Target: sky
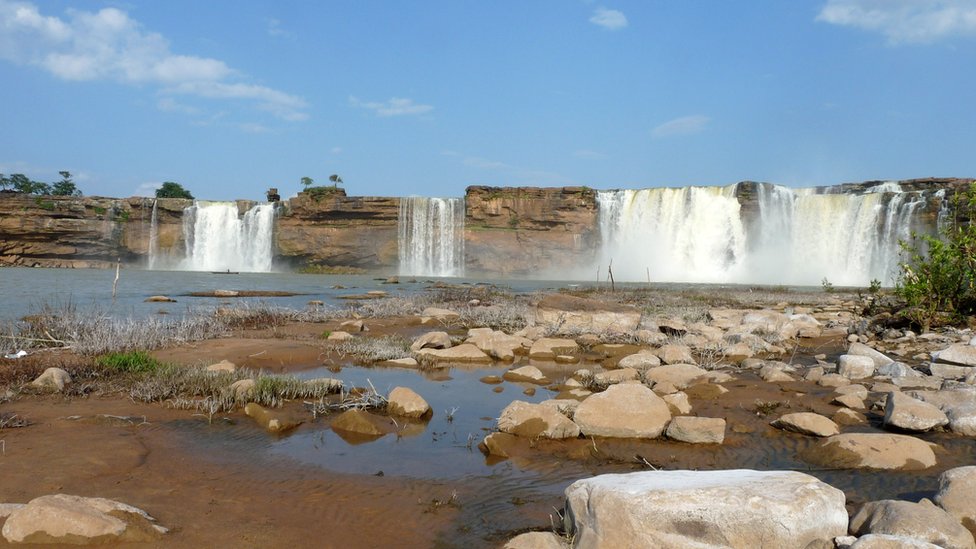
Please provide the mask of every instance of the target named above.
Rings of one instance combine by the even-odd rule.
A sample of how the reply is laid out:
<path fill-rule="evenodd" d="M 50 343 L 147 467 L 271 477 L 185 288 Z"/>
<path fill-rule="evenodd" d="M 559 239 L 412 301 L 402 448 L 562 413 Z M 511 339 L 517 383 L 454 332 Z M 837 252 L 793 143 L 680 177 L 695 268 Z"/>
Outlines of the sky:
<path fill-rule="evenodd" d="M 0 174 L 23 173 L 38 181 L 58 181 L 57 171 L 69 170 L 86 196 L 150 196 L 162 181 L 175 181 L 205 200 L 262 199 L 269 186 L 290 197 L 300 190 L 302 176 L 326 185 L 330 174 L 340 174 L 350 196 L 462 196 L 467 186 L 588 186 L 599 189 L 728 184 L 743 180 L 768 181 L 793 187 L 934 176 L 976 177 L 976 0 L 660 0 L 608 1 L 571 0 L 279 1 L 0 1 Z"/>

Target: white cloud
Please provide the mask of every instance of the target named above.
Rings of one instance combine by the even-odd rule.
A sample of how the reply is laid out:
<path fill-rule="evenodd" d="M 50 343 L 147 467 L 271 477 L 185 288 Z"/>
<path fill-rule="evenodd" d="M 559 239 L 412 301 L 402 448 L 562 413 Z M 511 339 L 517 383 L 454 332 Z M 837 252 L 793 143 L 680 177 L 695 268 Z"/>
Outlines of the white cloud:
<path fill-rule="evenodd" d="M 271 18 L 267 20 L 267 32 L 269 36 L 284 38 L 294 38 L 294 33 L 285 29 L 282 25 L 281 21 L 275 18 Z"/>
<path fill-rule="evenodd" d="M 341 154 L 343 152 L 343 148 L 341 147 L 335 146 L 330 149 L 330 154 L 335 155 Z"/>
<path fill-rule="evenodd" d="M 601 6 L 596 8 L 589 20 L 592 23 L 608 30 L 617 30 L 625 27 L 629 24 L 626 17 L 621 11 L 609 9 Z"/>
<path fill-rule="evenodd" d="M 247 133 L 258 134 L 263 133 L 267 133 L 271 131 L 271 129 L 263 125 L 256 123 L 242 123 L 238 124 L 238 128 L 243 131 Z"/>
<path fill-rule="evenodd" d="M 170 97 L 162 97 L 157 101 L 156 105 L 159 110 L 166 112 L 173 112 L 191 115 L 195 115 L 200 113 L 200 110 L 194 107 L 177 102 Z"/>
<path fill-rule="evenodd" d="M 430 105 L 418 104 L 414 103 L 412 99 L 394 97 L 385 102 L 372 102 L 362 101 L 355 97 L 350 97 L 349 101 L 353 106 L 373 111 L 377 116 L 382 117 L 413 115 L 420 115 L 430 112 L 434 107 Z"/>
<path fill-rule="evenodd" d="M 41 14 L 35 5 L 28 2 L 0 0 L 0 58 L 17 63 L 39 67 L 60 79 L 72 81 L 110 80 L 128 84 L 144 84 L 160 86 L 164 92 L 188 93 L 202 97 L 225 99 L 233 98 L 256 101 L 259 107 L 285 120 L 302 120 L 308 117 L 303 111 L 307 105 L 302 98 L 266 87 L 234 82 L 242 76 L 222 61 L 211 58 L 172 53 L 167 39 L 160 34 L 147 31 L 126 13 L 116 8 L 105 8 L 93 13 L 69 8 L 64 19 Z"/>
<path fill-rule="evenodd" d="M 135 190 L 132 195 L 136 197 L 155 197 L 155 191 L 161 187 L 162 182 L 146 182 L 139 185 Z"/>
<path fill-rule="evenodd" d="M 828 0 L 815 20 L 837 25 L 854 27 L 883 34 L 890 43 L 925 43 L 956 35 L 976 35 L 976 3 L 971 0 Z"/>
<path fill-rule="evenodd" d="M 674 119 L 663 123 L 652 129 L 651 133 L 653 137 L 658 138 L 685 135 L 691 135 L 703 131 L 710 120 L 709 116 L 701 115 L 691 115 Z"/>

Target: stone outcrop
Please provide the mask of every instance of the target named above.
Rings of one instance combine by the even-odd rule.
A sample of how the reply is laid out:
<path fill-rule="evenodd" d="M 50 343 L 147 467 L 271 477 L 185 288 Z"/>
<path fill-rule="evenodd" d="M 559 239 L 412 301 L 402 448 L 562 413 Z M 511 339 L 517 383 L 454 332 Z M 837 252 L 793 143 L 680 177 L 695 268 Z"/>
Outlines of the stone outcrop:
<path fill-rule="evenodd" d="M 975 549 L 976 545 L 972 534 L 951 515 L 927 500 L 917 503 L 895 500 L 881 500 L 866 503 L 850 519 L 850 530 L 852 534 L 883 534 L 903 536 L 928 542 L 949 549 Z"/>
<path fill-rule="evenodd" d="M 775 547 L 780 548 L 833 547 L 832 539 L 847 533 L 848 519 L 843 492 L 803 473 L 787 471 L 720 470 L 716 471 L 659 471 L 602 475 L 574 482 L 566 491 L 567 500 L 565 518 L 567 530 L 575 534 L 575 546 L 599 548 L 633 547 Z"/>
<path fill-rule="evenodd" d="M 127 542 L 152 542 L 166 533 L 167 529 L 155 523 L 154 519 L 141 509 L 119 502 L 102 498 L 92 498 L 62 494 L 38 497 L 10 513 L 3 525 L 2 534 L 7 541 L 13 543 L 53 543 L 79 545 Z"/>

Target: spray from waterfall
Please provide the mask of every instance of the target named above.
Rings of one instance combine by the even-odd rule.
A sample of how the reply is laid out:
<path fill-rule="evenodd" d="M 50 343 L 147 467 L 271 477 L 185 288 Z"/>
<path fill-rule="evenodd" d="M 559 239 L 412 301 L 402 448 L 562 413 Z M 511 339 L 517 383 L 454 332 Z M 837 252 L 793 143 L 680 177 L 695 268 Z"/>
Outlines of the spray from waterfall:
<path fill-rule="evenodd" d="M 399 274 L 404 275 L 427 276 L 464 276 L 464 201 L 458 198 L 441 198 L 409 197 L 401 199 L 398 220 Z"/>
<path fill-rule="evenodd" d="M 794 189 L 768 184 L 757 184 L 758 211 L 746 225 L 737 196 L 737 186 L 668 188 L 599 192 L 598 201 L 602 239 L 601 264 L 606 265 L 612 260 L 616 278 L 640 282 L 648 275 L 654 281 L 817 285 L 825 278 L 837 285 L 866 285 L 874 278 L 890 285 L 895 280 L 900 253 L 899 241 L 909 238 L 918 213 L 926 202 L 922 192 L 904 192 L 897 183 L 883 183 L 858 193 L 819 189 Z"/>
<path fill-rule="evenodd" d="M 232 202 L 218 202 L 198 201 L 183 211 L 183 233 L 186 246 L 186 255 L 181 265 L 184 270 L 199 271 L 226 271 L 269 272 L 272 266 L 273 250 L 273 231 L 275 211 L 273 204 L 260 204 L 249 209 L 243 216 L 239 216 L 237 204 Z"/>

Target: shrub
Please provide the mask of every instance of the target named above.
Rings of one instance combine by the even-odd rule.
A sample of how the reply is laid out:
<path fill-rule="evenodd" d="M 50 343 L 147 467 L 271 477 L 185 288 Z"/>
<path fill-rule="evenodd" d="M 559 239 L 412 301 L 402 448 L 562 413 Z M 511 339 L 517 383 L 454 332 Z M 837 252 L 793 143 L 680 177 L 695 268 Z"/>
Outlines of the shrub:
<path fill-rule="evenodd" d="M 942 228 L 937 236 L 912 234 L 910 240 L 901 242 L 904 260 L 900 265 L 901 271 L 895 291 L 898 296 L 905 300 L 907 308 L 902 313 L 926 331 L 934 323 L 943 318 L 949 322 L 959 322 L 966 316 L 976 313 L 976 226 L 972 223 L 976 215 L 976 181 L 965 190 L 954 194 L 951 200 L 953 216 L 947 227 Z"/>
<path fill-rule="evenodd" d="M 144 351 L 129 351 L 131 352 L 113 353 L 100 356 L 96 360 L 97 365 L 119 372 L 130 373 L 139 373 L 154 372 L 160 368 L 161 363 Z"/>

